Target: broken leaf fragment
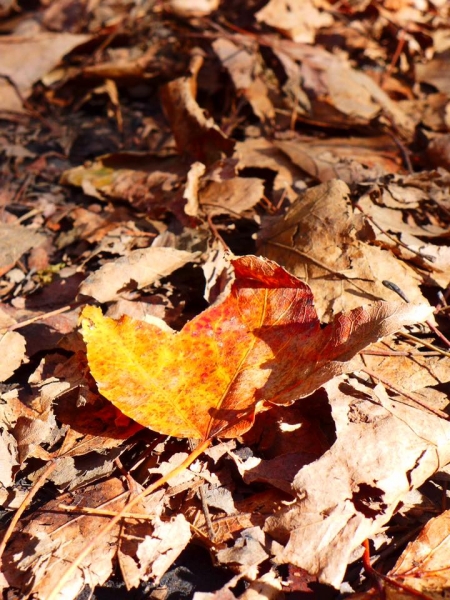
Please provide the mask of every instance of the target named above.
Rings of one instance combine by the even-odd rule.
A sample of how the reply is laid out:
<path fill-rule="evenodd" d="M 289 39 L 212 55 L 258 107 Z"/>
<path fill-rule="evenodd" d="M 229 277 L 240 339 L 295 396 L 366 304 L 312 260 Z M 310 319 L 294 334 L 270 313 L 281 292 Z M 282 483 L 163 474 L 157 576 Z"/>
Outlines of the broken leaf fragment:
<path fill-rule="evenodd" d="M 327 327 L 321 328 L 313 303 L 313 297 L 309 287 L 274 262 L 253 256 L 244 256 L 232 261 L 235 273 L 235 280 L 228 295 L 221 302 L 210 307 L 185 325 L 180 332 L 124 317 L 117 321 L 103 316 L 100 309 L 88 306 L 83 311 L 81 319 L 83 336 L 86 343 L 89 366 L 101 393 L 125 414 L 142 425 L 167 435 L 205 440 L 214 436 L 235 437 L 251 428 L 256 413 L 269 407 L 268 403 L 285 405 L 310 394 L 334 376 L 354 369 L 349 361 L 363 348 L 404 325 L 426 319 L 430 313 L 429 306 L 379 303 L 338 315 Z"/>

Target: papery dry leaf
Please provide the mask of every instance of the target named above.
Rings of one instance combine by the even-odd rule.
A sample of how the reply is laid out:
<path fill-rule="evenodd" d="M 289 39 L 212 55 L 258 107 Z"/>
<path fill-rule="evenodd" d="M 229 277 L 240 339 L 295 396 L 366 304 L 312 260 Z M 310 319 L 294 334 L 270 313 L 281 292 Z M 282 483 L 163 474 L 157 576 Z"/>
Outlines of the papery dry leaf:
<path fill-rule="evenodd" d="M 97 157 L 90 166 L 78 166 L 64 172 L 61 178 L 61 183 L 82 187 L 85 194 L 102 199 L 106 197 L 121 201 L 127 201 L 135 208 L 146 211 L 159 217 L 168 211 L 174 196 L 174 190 L 178 188 L 187 171 L 186 165 L 180 163 L 178 157 L 170 156 L 166 157 L 153 153 L 124 152 Z"/>
<path fill-rule="evenodd" d="M 8 331 L 5 333 L 0 333 L 0 351 L 2 358 L 0 365 L 0 382 L 6 381 L 23 362 L 27 361 L 26 354 L 26 342 L 24 337 L 19 333 L 15 331 Z"/>
<path fill-rule="evenodd" d="M 277 562 L 291 563 L 319 576 L 319 580 L 339 588 L 354 551 L 368 538 L 381 531 L 405 496 L 410 490 L 418 487 L 443 465 L 450 461 L 450 422 L 420 408 L 409 406 L 391 399 L 380 385 L 374 391 L 364 386 L 352 386 L 337 378 L 325 385 L 329 398 L 336 427 L 337 440 L 325 454 L 314 462 L 300 469 L 293 482 L 292 489 L 297 495 L 297 501 L 266 521 L 265 531 L 287 546 L 276 557 Z"/>
<path fill-rule="evenodd" d="M 151 247 L 132 251 L 128 255 L 107 263 L 96 271 L 92 272 L 80 286 L 79 293 L 86 296 L 90 296 L 101 302 L 108 302 L 116 299 L 120 296 L 120 292 L 130 286 L 134 289 L 141 289 L 170 274 L 177 269 L 194 260 L 199 255 L 197 254 L 171 248 Z"/>
<path fill-rule="evenodd" d="M 27 252 L 33 247 L 38 246 L 45 241 L 45 236 L 34 231 L 29 228 L 20 225 L 8 223 L 0 223 L 0 276 L 6 273 L 13 267 L 23 254 Z"/>
<path fill-rule="evenodd" d="M 13 484 L 13 475 L 19 466 L 18 457 L 17 443 L 12 434 L 5 429 L 0 429 L 0 487 L 7 488 Z"/>
<path fill-rule="evenodd" d="M 240 170 L 248 168 L 262 169 L 266 169 L 275 173 L 273 187 L 276 192 L 278 197 L 282 194 L 292 201 L 296 198 L 297 193 L 294 189 L 294 183 L 302 178 L 304 174 L 300 168 L 293 164 L 291 160 L 272 143 L 264 138 L 247 138 L 243 141 L 236 143 L 234 155 L 238 160 L 237 169 Z"/>
<path fill-rule="evenodd" d="M 253 207 L 261 200 L 264 195 L 264 180 L 255 178 L 236 177 L 231 179 L 227 179 L 220 181 L 208 181 L 202 188 L 199 195 L 200 204 L 204 206 L 205 211 L 212 215 L 240 213 Z"/>
<path fill-rule="evenodd" d="M 416 539 L 408 544 L 394 567 L 388 574 L 389 579 L 413 589 L 427 596 L 438 593 L 439 597 L 443 597 L 450 587 L 450 570 L 449 566 L 450 548 L 450 511 L 448 510 L 429 521 Z"/>
<path fill-rule="evenodd" d="M 365 301 L 381 300 L 394 301 L 398 296 L 382 284 L 383 279 L 398 282 L 411 302 L 426 302 L 420 288 L 422 277 L 406 264 L 388 251 L 371 244 L 375 237 L 371 226 L 360 213 L 354 212 L 349 198 L 350 191 L 347 185 L 339 180 L 333 180 L 308 190 L 292 205 L 284 216 L 272 221 L 260 234 L 260 248 L 268 258 L 275 260 L 297 276 L 307 281 L 314 293 L 318 312 L 321 318 L 328 319 L 339 311 L 355 308 Z"/>
<path fill-rule="evenodd" d="M 63 57 L 76 47 L 91 39 L 90 35 L 76 35 L 68 33 L 59 33 L 41 32 L 31 37 L 5 36 L 0 40 L 0 73 L 10 76 L 24 96 L 28 96 L 32 86 L 36 82 L 58 64 Z M 5 80 L 0 79 L 0 110 L 17 111 L 22 112 L 24 108 L 21 101 L 16 92 Z"/>
<path fill-rule="evenodd" d="M 316 30 L 321 27 L 326 27 L 333 24 L 333 18 L 331 14 L 327 12 L 321 12 L 317 9 L 313 0 L 302 0 L 300 3 L 295 0 L 271 0 L 255 15 L 257 21 L 265 23 L 279 30 L 296 42 L 310 43 L 314 42 Z"/>
<path fill-rule="evenodd" d="M 173 563 L 191 539 L 191 529 L 189 524 L 182 514 L 178 514 L 170 522 L 157 521 L 151 538 L 147 536 L 137 550 L 137 557 L 141 565 L 151 565 L 151 576 L 157 583 L 167 570 Z"/>
<path fill-rule="evenodd" d="M 63 566 L 74 560 L 85 545 L 87 539 L 93 539 L 104 525 L 104 518 L 90 515 L 73 515 L 59 509 L 60 504 L 106 508 L 113 511 L 122 509 L 129 494 L 124 494 L 124 484 L 118 479 L 111 479 L 86 489 L 61 496 L 47 503 L 24 524 L 20 531 L 14 533 L 3 555 L 3 574 L 8 586 L 19 589 L 23 598 L 30 594 L 41 600 L 47 598 L 59 580 Z M 76 597 L 86 584 L 92 586 L 105 582 L 112 573 L 117 540 L 122 526 L 118 523 L 107 536 L 103 536 L 91 554 L 85 558 L 80 569 L 77 569 L 70 580 L 66 582 L 61 592 L 61 597 L 70 600 Z"/>
<path fill-rule="evenodd" d="M 218 56 L 224 68 L 228 70 L 236 90 L 244 96 L 250 104 L 256 116 L 262 121 L 273 120 L 275 116 L 275 112 L 274 107 L 269 97 L 269 91 L 262 77 L 263 75 L 262 61 L 259 62 L 256 52 L 245 47 L 246 46 L 236 44 L 228 38 L 219 38 L 212 42 L 212 47 L 214 51 Z"/>
<path fill-rule="evenodd" d="M 275 146 L 289 156 L 293 163 L 301 168 L 312 177 L 321 182 L 328 181 L 332 179 L 340 179 L 349 184 L 373 180 L 387 173 L 395 173 L 402 167 L 397 147 L 390 137 L 386 136 L 359 138 L 354 137 L 322 139 L 304 136 L 297 136 L 292 140 L 275 142 Z"/>
<path fill-rule="evenodd" d="M 157 514 L 152 521 L 150 528 L 148 520 L 127 524 L 126 531 L 120 542 L 118 557 L 121 570 L 128 590 L 137 587 L 144 581 L 153 580 L 157 583 L 164 574 L 172 565 L 191 538 L 191 527 L 182 514 L 178 514 L 169 521 L 162 521 Z M 153 515 L 156 510 L 145 501 L 145 505 L 134 511 Z M 156 499 L 162 500 L 164 494 L 155 493 Z"/>
<path fill-rule="evenodd" d="M 309 113 L 302 112 L 302 117 L 314 123 L 331 126 L 344 127 L 367 125 L 374 119 L 383 114 L 402 132 L 406 139 L 411 139 L 415 130 L 414 122 L 396 102 L 368 75 L 362 71 L 354 69 L 345 57 L 334 55 L 318 45 L 295 44 L 287 40 L 273 40 L 274 45 L 296 62 L 300 63 L 300 71 L 302 78 L 302 88 L 307 93 L 309 101 Z"/>
<path fill-rule="evenodd" d="M 141 424 L 164 434 L 205 440 L 214 436 L 235 437 L 252 427 L 255 413 L 265 408 L 263 403 L 288 404 L 311 393 L 331 378 L 352 368 L 348 361 L 367 345 L 407 324 L 427 317 L 430 313 L 430 307 L 380 303 L 339 315 L 327 328 L 322 328 L 312 305 L 312 294 L 307 286 L 273 262 L 250 255 L 233 260 L 236 278 L 230 292 L 222 302 L 209 308 L 184 326 L 182 332 L 176 333 L 162 323 L 160 327 L 136 321 L 126 317 L 116 321 L 103 317 L 99 309 L 87 306 L 82 313 L 82 330 L 87 346 L 89 366 L 101 392 L 123 412 Z"/>
<path fill-rule="evenodd" d="M 196 101 L 197 75 L 203 63 L 201 56 L 195 55 L 191 62 L 191 75 L 172 80 L 161 88 L 160 93 L 163 107 L 171 126 L 179 152 L 188 154 L 202 163 L 209 164 L 221 157 L 221 153 L 229 155 L 233 152 L 234 142 L 225 135 L 214 122 L 213 118 L 205 116 L 205 112 Z"/>
<path fill-rule="evenodd" d="M 390 340 L 386 340 L 371 347 L 371 351 L 384 352 L 385 355 L 368 354 L 364 355 L 364 362 L 367 368 L 382 375 L 393 384 L 406 391 L 418 391 L 424 388 L 446 383 L 450 380 L 450 357 L 437 354 L 433 357 L 428 354 L 423 354 L 419 351 L 420 343 L 416 343 L 417 349 L 410 342 L 399 340 L 394 343 Z M 395 352 L 405 353 L 407 356 L 395 356 Z M 424 340 L 431 343 L 436 340 Z M 421 350 L 427 350 L 423 346 Z M 392 351 L 392 355 L 388 354 Z"/>
<path fill-rule="evenodd" d="M 439 92 L 450 94 L 450 84 L 448 76 L 448 63 L 450 55 L 450 49 L 448 49 L 440 54 L 436 54 L 432 60 L 424 64 L 418 63 L 415 66 L 417 81 L 428 83 L 436 87 Z"/>
<path fill-rule="evenodd" d="M 216 555 L 219 563 L 224 564 L 232 564 L 241 565 L 245 567 L 250 567 L 258 565 L 269 557 L 267 550 L 265 548 L 265 536 L 260 527 L 253 527 L 243 531 L 241 536 L 237 540 L 233 546 L 219 550 Z"/>
<path fill-rule="evenodd" d="M 163 6 L 165 10 L 179 17 L 186 18 L 200 17 L 205 16 L 218 9 L 220 0 L 166 0 Z"/>
<path fill-rule="evenodd" d="M 282 591 L 283 583 L 280 575 L 274 567 L 268 572 L 251 582 L 244 592 L 239 596 L 239 600 L 281 600 L 284 595 Z"/>
<path fill-rule="evenodd" d="M 193 162 L 187 175 L 187 180 L 183 194 L 183 197 L 186 201 L 184 208 L 185 213 L 190 216 L 197 216 L 199 208 L 198 203 L 199 203 L 198 194 L 201 181 L 206 169 L 205 164 L 198 162 Z"/>

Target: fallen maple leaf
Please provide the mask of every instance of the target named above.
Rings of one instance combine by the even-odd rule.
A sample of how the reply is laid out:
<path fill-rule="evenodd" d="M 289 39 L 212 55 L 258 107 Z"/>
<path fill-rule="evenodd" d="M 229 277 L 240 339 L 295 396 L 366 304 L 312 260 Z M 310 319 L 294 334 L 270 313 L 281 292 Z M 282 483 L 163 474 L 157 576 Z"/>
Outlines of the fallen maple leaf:
<path fill-rule="evenodd" d="M 354 370 L 348 361 L 361 349 L 405 325 L 429 317 L 430 307 L 378 302 L 370 307 L 356 309 L 347 314 L 341 313 L 326 328 L 321 328 L 313 303 L 313 297 L 309 287 L 274 262 L 251 255 L 232 260 L 236 278 L 227 297 L 220 303 L 212 306 L 186 324 L 180 333 L 171 330 L 161 321 L 161 327 L 132 319 L 126 316 L 117 321 L 102 316 L 100 309 L 88 306 L 82 312 L 82 329 L 87 348 L 89 365 L 101 393 L 124 413 L 146 427 L 168 435 L 206 440 L 215 436 L 236 437 L 251 428 L 256 413 L 269 407 L 268 403 L 285 405 L 309 394 L 338 374 Z"/>

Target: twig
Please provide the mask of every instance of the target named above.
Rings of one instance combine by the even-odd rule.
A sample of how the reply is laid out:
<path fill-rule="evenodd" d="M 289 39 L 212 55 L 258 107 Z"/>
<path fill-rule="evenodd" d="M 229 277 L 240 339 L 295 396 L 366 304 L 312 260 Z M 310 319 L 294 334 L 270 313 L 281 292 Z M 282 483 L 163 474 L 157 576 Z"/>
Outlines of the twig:
<path fill-rule="evenodd" d="M 437 353 L 450 358 L 450 352 L 445 351 L 441 349 L 426 341 L 420 339 L 410 334 L 405 332 L 399 331 L 398 334 L 405 338 L 410 340 L 421 345 L 430 349 Z"/>
<path fill-rule="evenodd" d="M 230 249 L 219 233 L 217 229 L 217 228 L 213 222 L 210 214 L 207 214 L 206 216 L 208 224 L 213 234 L 216 238 L 222 245 L 225 251 L 230 251 Z"/>
<path fill-rule="evenodd" d="M 115 517 L 118 513 L 117 511 L 95 508 L 85 507 L 81 507 L 61 504 L 57 507 L 61 509 L 61 512 L 65 512 L 85 514 L 96 516 Z M 154 518 L 154 515 L 143 513 L 139 513 L 127 512 L 122 515 L 122 518 L 128 518 L 144 520 L 150 520 Z M 51 511 L 45 510 L 45 512 L 59 512 L 57 511 Z"/>

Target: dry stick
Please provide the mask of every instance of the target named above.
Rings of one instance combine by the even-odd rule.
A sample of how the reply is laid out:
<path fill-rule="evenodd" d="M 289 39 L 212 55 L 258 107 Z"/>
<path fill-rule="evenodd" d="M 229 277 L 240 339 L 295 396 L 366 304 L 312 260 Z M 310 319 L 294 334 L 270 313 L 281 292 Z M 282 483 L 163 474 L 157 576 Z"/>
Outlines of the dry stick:
<path fill-rule="evenodd" d="M 77 514 L 95 516 L 115 517 L 119 511 L 86 507 L 80 507 L 62 504 L 58 504 L 58 508 L 62 510 L 58 511 L 52 510 L 51 512 L 63 513 L 63 514 L 68 512 Z M 127 512 L 122 515 L 123 518 L 127 518 L 139 520 L 152 520 L 154 517 L 154 515 L 142 513 Z M 44 509 L 39 512 L 50 512 Z"/>
<path fill-rule="evenodd" d="M 405 332 L 399 331 L 398 334 L 407 339 L 419 344 L 432 350 L 437 353 L 450 358 L 450 352 L 445 351 L 434 345 L 417 337 Z M 418 353 L 421 354 L 423 353 Z"/>
<path fill-rule="evenodd" d="M 68 581 L 82 562 L 90 553 L 102 538 L 111 531 L 114 527 L 130 510 L 134 506 L 141 500 L 154 491 L 162 486 L 170 479 L 187 469 L 201 453 L 202 454 L 210 445 L 213 439 L 209 438 L 199 444 L 181 464 L 170 472 L 163 476 L 128 502 L 121 511 L 104 526 L 96 535 L 95 539 L 88 543 L 71 564 L 62 574 L 58 582 L 46 600 L 55 600 L 67 581 Z"/>
<path fill-rule="evenodd" d="M 222 245 L 225 251 L 230 251 L 230 249 L 219 233 L 217 229 L 217 228 L 213 222 L 210 214 L 207 214 L 207 221 L 210 228 L 213 234 L 216 238 Z"/>
<path fill-rule="evenodd" d="M 65 306 L 43 314 L 35 316 L 31 318 L 15 324 L 9 327 L 5 328 L 5 332 L 8 331 L 13 331 L 20 328 L 24 327 L 37 321 L 44 320 L 51 317 L 68 311 L 74 308 L 79 305 L 83 303 L 73 303 L 73 304 Z"/>
<path fill-rule="evenodd" d="M 20 506 L 14 515 L 7 529 L 0 545 L 0 561 L 8 541 L 10 538 L 16 526 L 22 515 L 31 502 L 37 492 L 46 481 L 49 476 L 57 466 L 57 459 L 53 459 L 34 484 L 22 502 Z"/>
<path fill-rule="evenodd" d="M 414 395 L 407 392 L 381 376 L 375 372 L 365 367 L 359 370 L 364 372 L 368 375 L 374 379 L 379 381 L 394 391 L 400 394 L 434 414 L 446 420 L 450 420 L 450 416 L 444 412 L 438 409 L 432 407 L 422 400 Z"/>

